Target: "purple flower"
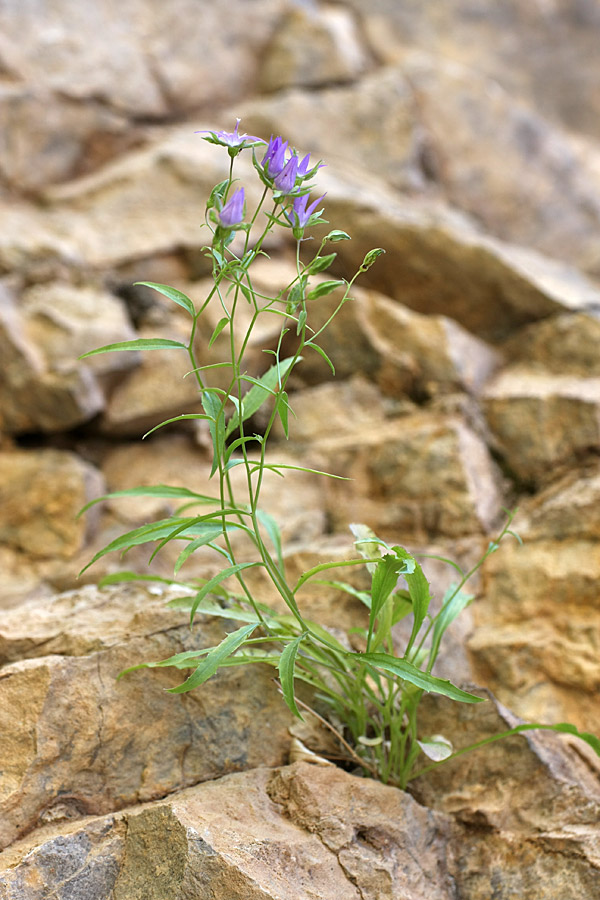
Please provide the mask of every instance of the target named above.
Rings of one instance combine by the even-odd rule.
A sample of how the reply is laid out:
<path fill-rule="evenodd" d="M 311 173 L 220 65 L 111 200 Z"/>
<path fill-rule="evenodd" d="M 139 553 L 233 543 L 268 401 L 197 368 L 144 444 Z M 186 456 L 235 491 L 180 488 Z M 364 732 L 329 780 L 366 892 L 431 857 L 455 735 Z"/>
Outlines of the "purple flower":
<path fill-rule="evenodd" d="M 303 178 L 308 177 L 313 177 L 320 168 L 324 166 L 324 165 L 321 161 L 309 171 L 310 159 L 310 153 L 308 153 L 302 160 L 299 164 L 298 169 L 298 175 Z"/>
<path fill-rule="evenodd" d="M 213 143 L 226 146 L 232 151 L 239 152 L 243 149 L 256 143 L 265 143 L 264 140 L 258 137 L 245 134 L 239 135 L 239 126 L 241 119 L 237 117 L 234 131 L 230 133 L 223 131 L 218 132 L 207 130 L 199 131 L 195 133 L 211 135 L 203 139 Z"/>
<path fill-rule="evenodd" d="M 294 189 L 296 181 L 296 177 L 298 170 L 298 157 L 293 154 L 287 162 L 283 169 L 274 178 L 274 186 L 283 193 L 289 193 Z"/>
<path fill-rule="evenodd" d="M 285 166 L 285 156 L 288 146 L 288 141 L 284 142 L 280 136 L 275 138 L 271 137 L 268 144 L 266 153 L 262 161 L 262 165 L 266 174 L 272 178 L 282 172 Z"/>
<path fill-rule="evenodd" d="M 308 194 L 304 194 L 295 198 L 293 204 L 291 212 L 287 214 L 290 221 L 295 227 L 304 229 L 308 223 L 310 218 L 317 206 L 326 195 L 322 195 L 307 208 Z"/>
<path fill-rule="evenodd" d="M 244 205 L 245 199 L 244 192 L 244 188 L 238 188 L 232 195 L 221 211 L 217 213 L 217 217 L 221 226 L 225 228 L 232 228 L 237 225 L 242 221 L 244 214 Z"/>

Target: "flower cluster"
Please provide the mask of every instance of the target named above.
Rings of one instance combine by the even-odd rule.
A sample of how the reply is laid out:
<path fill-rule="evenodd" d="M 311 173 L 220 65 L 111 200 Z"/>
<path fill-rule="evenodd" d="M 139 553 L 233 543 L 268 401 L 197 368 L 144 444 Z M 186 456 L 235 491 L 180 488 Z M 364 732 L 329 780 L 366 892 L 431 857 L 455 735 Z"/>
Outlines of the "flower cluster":
<path fill-rule="evenodd" d="M 261 162 L 253 151 L 253 163 L 264 185 L 271 190 L 276 204 L 280 210 L 279 216 L 273 218 L 280 225 L 292 229 L 295 240 L 301 240 L 306 227 L 321 221 L 321 211 L 315 211 L 325 194 L 309 204 L 308 199 L 312 186 L 308 183 L 322 166 L 321 162 L 311 166 L 310 153 L 300 158 L 296 150 L 279 136 L 273 137 L 267 142 L 256 136 L 239 133 L 240 118 L 238 118 L 233 132 L 219 131 L 200 131 L 206 141 L 226 147 L 232 160 L 244 149 L 256 147 L 261 144 L 268 144 Z M 245 188 L 239 188 L 226 200 L 232 182 L 231 177 L 221 185 L 222 191 L 215 196 L 214 211 L 210 214 L 217 227 L 215 241 L 228 243 L 232 240 L 234 231 L 249 228 L 243 222 L 245 211 Z"/>

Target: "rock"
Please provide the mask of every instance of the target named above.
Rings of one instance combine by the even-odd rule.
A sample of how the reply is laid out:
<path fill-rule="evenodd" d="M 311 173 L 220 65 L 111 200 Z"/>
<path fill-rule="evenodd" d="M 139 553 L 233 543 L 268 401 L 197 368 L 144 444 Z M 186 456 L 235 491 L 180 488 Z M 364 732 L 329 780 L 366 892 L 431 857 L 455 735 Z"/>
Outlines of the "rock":
<path fill-rule="evenodd" d="M 560 900 L 576 897 L 583 900 L 597 892 L 600 881 L 596 865 L 600 835 L 598 827 L 600 796 L 597 779 L 577 752 L 565 746 L 557 735 L 538 731 L 502 740 L 465 754 L 430 771 L 412 783 L 411 792 L 430 808 L 450 815 L 467 826 L 452 848 L 451 871 L 455 874 L 458 897 L 485 900 L 495 894 L 502 900 L 516 897 L 536 900 L 542 882 L 544 897 Z M 519 721 L 489 697 L 488 702 L 476 705 L 454 704 L 436 695 L 427 695 L 420 707 L 419 722 L 425 733 L 441 733 L 461 748 L 514 726 Z"/>
<path fill-rule="evenodd" d="M 56 820 L 103 814 L 136 802 L 157 798 L 184 786 L 244 768 L 282 764 L 290 741 L 286 730 L 292 719 L 271 681 L 271 670 L 229 670 L 196 692 L 168 696 L 164 689 L 182 682 L 182 673 L 164 669 L 154 673 L 136 672 L 117 682 L 115 677 L 125 667 L 141 662 L 163 659 L 175 653 L 218 643 L 224 636 L 226 622 L 218 619 L 198 623 L 191 633 L 186 612 L 163 608 L 166 600 L 182 594 L 131 585 L 101 591 L 94 587 L 55 598 L 53 602 L 30 602 L 8 617 L 2 628 L 4 654 L 29 657 L 3 666 L 0 672 L 3 780 L 0 843 L 4 847 L 37 825 Z M 239 699 L 239 706 L 223 703 L 223 694 Z M 22 622 L 37 619 L 30 636 Z"/>
<path fill-rule="evenodd" d="M 77 357 L 88 350 L 108 343 L 134 339 L 135 333 L 119 300 L 106 292 L 57 283 L 33 286 L 24 292 L 18 304 L 7 292 L 0 300 L 0 351 L 6 363 L 0 378 L 1 421 L 5 430 L 10 433 L 33 431 L 55 432 L 69 429 L 94 417 L 104 406 L 104 386 L 111 375 L 135 364 L 136 353 L 123 353 L 94 357 L 83 365 Z"/>
<path fill-rule="evenodd" d="M 124 115 L 93 98 L 84 104 L 72 97 L 61 95 L 33 85 L 19 84 L 6 87 L 0 92 L 0 128 L 3 135 L 13 135 L 11 140 L 5 139 L 0 146 L 0 171 L 12 189 L 28 194 L 39 191 L 49 184 L 61 182 L 71 177 L 81 175 L 100 165 L 106 160 L 135 146 L 143 138 L 143 129 L 128 124 Z"/>
<path fill-rule="evenodd" d="M 373 174 L 400 191 L 439 198 L 474 216 L 496 238 L 528 246 L 596 273 L 600 266 L 600 254 L 592 236 L 600 221 L 600 156 L 595 145 L 576 138 L 545 120 L 519 99 L 501 89 L 497 79 L 439 55 L 414 50 L 404 54 L 400 65 L 381 68 L 352 85 L 320 91 L 318 104 L 303 90 L 290 90 L 278 96 L 253 100 L 242 110 L 254 133 L 279 134 L 321 157 L 338 172 L 346 164 L 359 167 L 364 177 Z"/>
<path fill-rule="evenodd" d="M 50 9 L 35 9 L 12 3 L 3 9 L 0 19 L 0 58 L 12 81 L 0 97 L 0 120 L 21 136 L 19 142 L 7 141 L 0 148 L 0 167 L 16 187 L 32 190 L 80 174 L 84 159 L 87 166 L 99 142 L 105 143 L 99 161 L 123 149 L 147 130 L 140 128 L 140 122 L 157 122 L 182 113 L 232 102 L 247 94 L 256 82 L 260 55 L 275 28 L 285 5 L 279 0 L 262 0 L 250 10 L 240 1 L 230 7 L 231 16 L 222 17 L 206 1 L 199 7 L 187 0 L 157 10 L 152 0 L 142 0 L 117 18 L 102 8 L 83 10 L 72 0 L 61 0 Z M 27 42 L 20 39 L 24 33 L 32 36 Z"/>
<path fill-rule="evenodd" d="M 361 371 L 375 380 L 384 394 L 397 399 L 406 394 L 418 400 L 444 392 L 463 390 L 476 394 L 499 365 L 501 358 L 498 353 L 446 316 L 427 316 L 413 312 L 405 306 L 375 292 L 357 289 L 352 292 L 355 299 L 343 309 L 319 340 L 319 344 L 333 360 L 338 375 L 346 376 L 356 371 L 359 358 Z M 335 300 L 321 304 L 312 321 L 319 327 L 335 309 Z M 327 374 L 326 363 L 314 354 L 298 372 L 302 376 L 306 368 Z"/>
<path fill-rule="evenodd" d="M 600 294 L 594 284 L 570 266 L 528 250 L 492 239 L 481 233 L 469 219 L 438 202 L 426 199 L 405 198 L 393 193 L 378 181 L 345 168 L 342 176 L 323 169 L 319 174 L 319 191 L 327 190 L 325 209 L 331 226 L 343 226 L 353 240 L 337 243 L 336 272 L 351 277 L 362 263 L 366 253 L 374 247 L 383 247 L 387 250 L 361 278 L 361 287 L 374 289 L 420 313 L 448 316 L 479 337 L 494 342 L 503 340 L 522 325 L 564 312 L 592 312 L 600 308 Z M 314 234 L 327 234 L 323 228 Z"/>
<path fill-rule="evenodd" d="M 273 771 L 263 768 L 184 791 L 166 802 L 137 807 L 118 817 L 108 816 L 52 832 L 41 844 L 10 850 L 7 866 L 1 874 L 8 899 L 38 900 L 35 883 L 66 883 L 73 898 L 91 885 L 101 885 L 118 900 L 167 896 L 177 900 L 194 897 L 198 900 L 271 900 L 292 895 L 302 900 L 318 896 L 325 900 L 390 898 L 400 891 L 418 900 L 451 900 L 452 889 L 444 858 L 446 821 L 418 806 L 409 796 L 371 781 L 357 779 L 334 768 L 323 769 L 303 762 Z"/>
<path fill-rule="evenodd" d="M 197 382 L 193 376 L 185 377 L 193 368 L 188 355 L 183 348 L 142 351 L 140 366 L 123 378 L 111 393 L 100 423 L 101 430 L 106 434 L 126 436 L 141 435 L 163 421 L 184 413 L 198 413 L 202 412 Z M 159 337 L 186 343 L 189 339 L 190 325 L 172 317 L 168 328 L 141 328 L 136 336 L 143 338 Z M 119 352 L 108 356 L 121 356 Z"/>
<path fill-rule="evenodd" d="M 512 361 L 522 361 L 547 373 L 580 377 L 600 377 L 600 321 L 597 317 L 581 313 L 555 316 L 525 327 L 503 346 L 503 350 Z"/>
<path fill-rule="evenodd" d="M 0 540 L 12 547 L 24 551 L 34 558 L 57 557 L 62 560 L 71 558 L 80 550 L 95 531 L 97 516 L 93 515 L 86 521 L 76 518 L 78 512 L 87 501 L 102 494 L 104 485 L 100 472 L 93 466 L 84 462 L 71 452 L 52 449 L 0 452 Z"/>
<path fill-rule="evenodd" d="M 344 8 L 332 5 L 326 5 L 319 8 L 301 7 L 290 10 L 278 28 L 264 56 L 260 73 L 259 88 L 267 93 L 291 87 L 312 88 L 353 81 L 367 68 L 367 54 L 362 44 L 354 17 Z"/>
<path fill-rule="evenodd" d="M 593 540 L 600 537 L 600 469 L 596 462 L 580 470 L 569 472 L 523 503 L 520 508 L 518 523 L 518 531 L 525 542 L 540 540 L 561 541 L 572 538 Z"/>
<path fill-rule="evenodd" d="M 521 364 L 504 369 L 486 388 L 483 398 L 483 408 L 495 443 L 507 466 L 516 478 L 529 484 L 539 485 L 546 480 L 550 471 L 555 471 L 557 466 L 572 465 L 585 457 L 586 453 L 596 452 L 600 444 L 600 378 L 585 378 L 546 374 Z"/>
<path fill-rule="evenodd" d="M 553 816 L 541 832 L 518 825 L 512 829 L 483 830 L 478 822 L 454 823 L 448 814 L 425 809 L 404 792 L 335 769 L 300 763 L 271 770 L 264 768 L 235 774 L 179 792 L 162 801 L 137 806 L 117 814 L 48 826 L 0 855 L 0 880 L 8 900 L 42 900 L 41 887 L 64 886 L 71 897 L 114 896 L 116 900 L 168 897 L 178 900 L 276 900 L 283 897 L 382 900 L 406 895 L 417 900 L 481 900 L 495 890 L 499 900 L 516 896 L 536 900 L 542 876 L 546 895 L 553 900 L 588 900 L 599 886 L 595 859 L 598 829 L 585 818 L 595 807 L 587 797 L 583 813 L 572 809 L 581 792 L 577 779 L 553 771 L 544 779 L 544 763 L 526 763 L 521 752 L 520 767 L 512 784 L 516 788 L 522 773 L 537 775 L 536 783 L 554 794 Z M 530 797 L 539 810 L 541 797 Z M 560 811 L 561 798 L 566 799 L 566 810 Z"/>
<path fill-rule="evenodd" d="M 333 525 L 341 529 L 352 521 L 362 522 L 382 533 L 393 532 L 405 540 L 427 543 L 434 538 L 442 535 L 455 537 L 480 533 L 494 527 L 501 505 L 499 476 L 483 442 L 469 427 L 455 417 L 438 418 L 427 413 L 415 413 L 383 424 L 376 430 L 369 428 L 356 432 L 352 444 L 346 436 L 325 438 L 313 445 L 309 454 L 318 468 L 353 480 L 351 493 L 346 482 L 328 478 L 326 485 L 327 508 Z"/>
<path fill-rule="evenodd" d="M 525 98 L 532 108 L 576 131 L 581 131 L 597 137 L 600 106 L 595 90 L 599 75 L 599 63 L 594 51 L 600 32 L 600 18 L 596 5 L 588 0 L 584 0 L 576 5 L 559 3 L 552 6 L 534 6 L 524 1 L 503 0 L 494 7 L 493 15 L 477 11 L 465 0 L 453 0 L 441 10 L 425 7 L 415 3 L 399 5 L 392 0 L 375 0 L 366 11 L 359 0 L 349 0 L 347 5 L 362 16 L 363 27 L 374 52 L 383 63 L 397 63 L 403 61 L 407 53 L 416 47 L 440 59 L 448 59 L 476 73 L 485 73 L 510 92 Z"/>
<path fill-rule="evenodd" d="M 488 560 L 483 575 L 482 599 L 472 607 L 475 628 L 468 645 L 476 678 L 490 686 L 500 700 L 520 715 L 531 720 L 551 722 L 570 721 L 581 729 L 597 733 L 600 729 L 600 718 L 595 700 L 600 682 L 597 647 L 600 636 L 600 620 L 597 609 L 598 581 L 600 574 L 600 556 L 596 540 L 591 536 L 557 540 L 549 539 L 527 542 L 522 547 L 504 541 L 499 550 Z"/>

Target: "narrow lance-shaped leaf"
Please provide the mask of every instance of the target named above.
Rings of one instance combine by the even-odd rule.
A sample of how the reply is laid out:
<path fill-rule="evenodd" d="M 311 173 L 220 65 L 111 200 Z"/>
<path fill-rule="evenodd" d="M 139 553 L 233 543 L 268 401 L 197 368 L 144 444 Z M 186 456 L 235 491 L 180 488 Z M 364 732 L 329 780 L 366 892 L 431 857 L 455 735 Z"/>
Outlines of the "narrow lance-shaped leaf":
<path fill-rule="evenodd" d="M 416 562 L 407 554 L 407 560 L 387 554 L 376 565 L 372 578 L 371 594 L 372 598 L 369 621 L 367 648 L 369 648 L 373 634 L 375 622 L 386 602 L 397 584 L 399 574 L 408 574 Z"/>
<path fill-rule="evenodd" d="M 438 678 L 424 672 L 404 659 L 399 659 L 384 653 L 358 653 L 354 655 L 362 662 L 381 670 L 389 672 L 399 678 L 410 683 L 423 690 L 444 695 L 461 702 L 476 703 L 482 702 L 484 698 L 478 697 L 459 688 L 449 681 Z"/>
<path fill-rule="evenodd" d="M 229 656 L 233 654 L 250 636 L 257 626 L 256 624 L 248 624 L 231 633 L 218 645 L 209 652 L 194 672 L 186 681 L 174 688 L 168 690 L 172 693 L 182 693 L 187 692 L 202 684 L 214 675 Z"/>
<path fill-rule="evenodd" d="M 102 353 L 117 351 L 146 350 L 181 349 L 187 350 L 186 346 L 180 342 L 168 339 L 156 338 L 142 338 L 133 340 L 121 342 L 107 345 L 87 352 L 77 358 L 82 359 Z"/>
<path fill-rule="evenodd" d="M 184 487 L 165 485 L 160 484 L 158 485 L 142 486 L 113 492 L 94 499 L 90 501 L 79 511 L 78 515 L 85 513 L 89 508 L 98 503 L 109 499 L 127 497 L 151 497 L 196 500 L 199 502 L 218 502 L 217 498 L 206 495 L 200 494 Z"/>
<path fill-rule="evenodd" d="M 241 401 L 242 421 L 247 419 L 258 411 L 266 399 L 280 387 L 280 382 L 285 376 L 289 370 L 296 361 L 293 357 L 289 357 L 272 366 L 244 396 Z M 224 433 L 226 438 L 239 426 L 239 413 L 237 411 L 231 418 Z"/>
<path fill-rule="evenodd" d="M 411 572 L 404 574 L 413 608 L 413 626 L 410 638 L 405 653 L 406 657 L 412 647 L 427 613 L 431 597 L 429 584 L 420 566 L 416 561 L 405 549 L 395 545 L 393 549 L 398 559 L 410 560 L 413 567 Z"/>
<path fill-rule="evenodd" d="M 337 289 L 345 286 L 346 282 L 339 280 L 332 280 L 323 282 L 308 292 L 307 296 L 307 300 L 314 300 L 327 295 Z"/>
<path fill-rule="evenodd" d="M 286 645 L 280 656 L 278 665 L 279 675 L 283 696 L 288 707 L 293 714 L 302 720 L 302 717 L 295 701 L 294 678 L 295 662 L 299 647 L 306 636 L 305 632 Z"/>
<path fill-rule="evenodd" d="M 183 308 L 194 318 L 196 313 L 193 301 L 186 295 L 182 292 L 170 286 L 158 283 L 146 282 L 136 282 L 136 285 L 140 285 L 148 287 L 156 291 L 174 302 Z"/>
<path fill-rule="evenodd" d="M 194 599 L 190 612 L 190 624 L 192 624 L 194 619 L 195 614 L 198 607 L 204 598 L 218 585 L 224 580 L 229 577 L 236 574 L 245 569 L 253 567 L 262 566 L 263 562 L 248 562 L 230 566 L 223 570 L 212 578 L 199 590 Z"/>

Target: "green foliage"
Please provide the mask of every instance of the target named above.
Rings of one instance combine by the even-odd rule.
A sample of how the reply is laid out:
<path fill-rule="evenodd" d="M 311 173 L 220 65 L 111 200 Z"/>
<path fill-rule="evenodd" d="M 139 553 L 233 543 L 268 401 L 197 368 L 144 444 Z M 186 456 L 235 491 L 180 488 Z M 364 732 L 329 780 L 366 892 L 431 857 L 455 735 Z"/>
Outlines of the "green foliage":
<path fill-rule="evenodd" d="M 92 350 L 83 357 L 111 351 L 173 349 L 187 353 L 204 413 L 183 413 L 157 425 L 151 431 L 189 419 L 207 420 L 212 446 L 213 496 L 200 494 L 182 486 L 154 485 L 115 492 L 87 503 L 82 512 L 101 500 L 143 497 L 165 498 L 181 505 L 170 516 L 128 531 L 97 552 L 87 567 L 111 552 L 125 553 L 134 546 L 149 545 L 152 559 L 166 544 L 176 540 L 185 543 L 176 561 L 174 580 L 130 572 L 107 576 L 103 582 L 156 580 L 185 590 L 169 604 L 189 611 L 190 627 L 199 615 L 221 617 L 230 630 L 216 646 L 187 651 L 161 661 L 142 663 L 121 674 L 141 668 L 170 667 L 190 673 L 172 692 L 182 693 L 199 687 L 222 668 L 261 663 L 275 668 L 284 700 L 294 716 L 302 717 L 295 684 L 303 681 L 329 709 L 346 745 L 349 740 L 365 771 L 402 788 L 412 778 L 470 749 L 455 750 L 443 735 L 420 735 L 417 710 L 424 692 L 439 693 L 457 702 L 476 704 L 483 700 L 432 673 L 446 630 L 473 598 L 463 590 L 467 581 L 507 536 L 518 537 L 510 528 L 514 514 L 509 513 L 505 527 L 470 572 L 465 573 L 451 560 L 445 560 L 457 570 L 460 580 L 447 591 L 436 614 L 431 613 L 431 589 L 419 561 L 404 548 L 390 545 L 363 524 L 351 524 L 358 558 L 321 564 L 303 573 L 294 585 L 287 578 L 281 534 L 274 518 L 259 506 L 265 472 L 283 476 L 286 471 L 317 472 L 310 468 L 267 460 L 266 449 L 275 420 L 280 420 L 286 438 L 289 433 L 289 378 L 307 350 L 318 352 L 335 375 L 334 363 L 316 341 L 348 300 L 355 278 L 373 265 L 384 251 L 380 248 L 368 252 L 352 280 L 331 279 L 311 284 L 311 277 L 329 269 L 337 255 L 323 252 L 326 243 L 350 240 L 348 233 L 334 229 L 323 239 L 312 260 L 303 265 L 299 257 L 305 229 L 317 220 L 305 207 L 311 179 L 318 167 L 298 176 L 290 191 L 282 190 L 253 154 L 253 164 L 265 188 L 261 202 L 249 220 L 229 228 L 214 217 L 214 209 L 224 211 L 232 188 L 234 159 L 247 145 L 236 147 L 231 155 L 229 177 L 215 186 L 208 200 L 206 220 L 214 238 L 204 252 L 211 263 L 214 285 L 208 296 L 196 303 L 176 288 L 149 282 L 140 282 L 187 311 L 191 321 L 188 343 L 157 338 L 129 341 Z M 302 615 L 302 591 L 307 583 L 328 585 L 363 603 L 365 626 L 352 629 L 360 650 Z M 277 295 L 270 298 L 256 292 L 249 272 L 268 234 L 279 227 L 291 231 L 296 240 L 296 278 Z M 268 369 L 258 377 L 247 373 L 245 355 L 260 317 L 279 315 L 282 329 Z M 198 366 L 194 350 L 198 321 L 213 297 L 219 301 L 224 313 L 212 330 L 208 346 L 228 346 L 228 357 L 222 362 Z M 280 615 L 255 599 L 245 580 L 246 571 L 259 566 L 289 609 Z M 208 546 L 222 566 L 208 581 L 178 579 L 194 552 Z M 577 735 L 600 755 L 600 740 L 567 724 L 554 726 L 526 724 L 479 742 L 474 747 L 533 728 L 551 728 Z M 333 569 L 363 567 L 371 580 L 370 589 L 359 589 L 333 577 Z M 320 299 L 339 289 L 340 300 L 323 325 L 311 327 L 312 311 Z M 239 300 L 251 315 L 239 352 L 234 338 Z M 232 534 L 246 537 L 254 554 L 249 561 L 237 562 Z M 235 496 L 230 471 L 240 465 L 245 471 L 245 496 Z M 209 383 L 214 369 L 229 370 L 230 380 L 227 390 Z M 411 632 L 404 645 L 399 647 L 395 624 L 408 618 Z M 263 434 L 256 434 L 248 424 L 259 411 L 267 423 Z M 267 212 L 262 208 L 268 197 L 274 206 Z M 240 246 L 232 242 L 236 232 L 242 239 Z M 216 342 L 224 331 L 230 339 Z"/>

